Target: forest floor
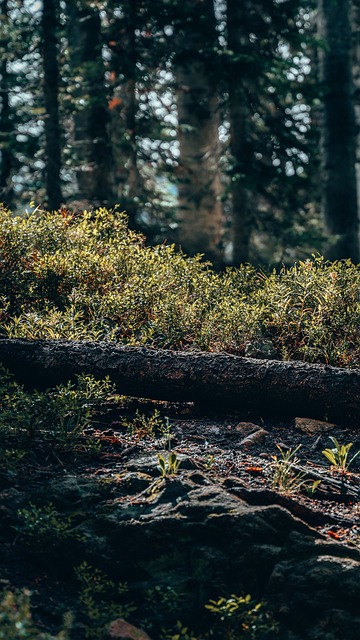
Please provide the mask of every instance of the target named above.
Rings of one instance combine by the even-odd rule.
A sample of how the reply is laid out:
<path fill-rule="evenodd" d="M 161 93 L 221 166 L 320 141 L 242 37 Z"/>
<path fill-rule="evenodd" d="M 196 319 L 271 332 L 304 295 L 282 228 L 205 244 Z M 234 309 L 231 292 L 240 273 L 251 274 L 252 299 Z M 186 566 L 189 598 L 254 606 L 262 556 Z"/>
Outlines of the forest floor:
<path fill-rule="evenodd" d="M 292 417 L 288 419 L 262 416 L 254 413 L 229 413 L 222 411 L 209 413 L 192 403 L 147 402 L 134 400 L 139 415 L 156 410 L 169 421 L 169 430 L 167 448 L 175 452 L 181 464 L 197 468 L 216 478 L 236 477 L 240 481 L 236 493 L 252 504 L 279 504 L 325 535 L 348 544 L 360 547 L 360 454 L 346 469 L 334 468 L 321 451 L 335 448 L 330 436 L 335 438 L 342 447 L 352 443 L 348 452 L 347 463 L 360 449 L 360 434 L 358 429 L 307 418 Z M 89 431 L 102 442 L 100 465 L 86 470 L 100 475 L 109 476 L 126 468 L 126 458 L 136 452 L 164 449 L 163 439 L 158 440 L 144 437 L 141 428 L 130 435 L 123 426 L 137 420 L 133 412 L 126 419 L 117 420 L 116 410 L 112 415 L 108 415 L 106 421 Z"/>
<path fill-rule="evenodd" d="M 84 452 L 79 448 L 49 453 L 43 458 L 41 448 L 27 457 L 16 479 L 21 483 L 21 478 L 42 484 L 45 476 L 71 474 L 81 476 L 109 479 L 127 470 L 129 460 L 150 453 L 173 451 L 180 464 L 179 468 L 196 468 L 216 479 L 238 478 L 237 493 L 251 504 L 279 504 L 325 535 L 352 545 L 360 546 L 360 455 L 346 469 L 334 468 L 322 452 L 335 447 L 330 437 L 336 438 L 341 446 L 352 445 L 348 452 L 347 464 L 360 448 L 360 434 L 358 429 L 305 418 L 267 418 L 254 413 L 229 413 L 222 411 L 209 413 L 192 403 L 173 403 L 133 399 L 126 410 L 108 406 L 104 412 L 100 409 L 83 437 L 97 441 L 98 451 Z M 166 436 L 151 433 L 154 411 L 157 422 L 167 423 Z M 161 471 L 157 466 L 153 471 L 154 475 L 160 475 Z"/>
<path fill-rule="evenodd" d="M 360 456 L 356 457 L 347 470 L 334 469 L 322 453 L 323 449 L 335 447 L 329 436 L 335 437 L 341 445 L 353 444 L 349 451 L 348 462 L 360 447 L 359 430 L 304 418 L 268 418 L 255 413 L 231 413 L 221 411 L 210 413 L 192 403 L 177 404 L 133 399 L 129 401 L 125 409 L 114 406 L 99 408 L 92 423 L 81 438 L 97 442 L 93 451 L 80 447 L 63 451 L 55 450 L 43 454 L 40 447 L 26 456 L 19 470 L 0 470 L 0 509 L 8 525 L 0 537 L 3 551 L 0 580 L 2 586 L 10 589 L 29 588 L 42 600 L 45 592 L 48 604 L 60 599 L 64 610 L 71 605 L 72 593 L 61 592 L 60 584 L 47 590 L 48 568 L 27 561 L 28 556 L 21 551 L 22 532 L 16 531 L 16 516 L 9 514 L 9 499 L 13 500 L 14 513 L 25 501 L 17 503 L 17 496 L 26 493 L 29 503 L 44 490 L 44 486 L 66 477 L 91 479 L 108 483 L 130 471 L 141 470 L 143 456 L 152 456 L 153 463 L 150 472 L 155 480 L 161 477 L 158 455 L 166 461 L 171 451 L 179 467 L 168 472 L 180 473 L 184 469 L 197 469 L 214 481 L 228 479 L 229 490 L 252 505 L 280 505 L 315 529 L 325 539 L 331 539 L 354 548 L 360 549 Z M 128 494 L 121 497 L 124 503 L 140 503 L 146 500 L 146 486 L 140 482 L 138 489 L 132 487 Z M 151 433 L 153 415 L 163 426 L 162 434 Z M 52 526 L 58 526 L 56 516 Z M 41 529 L 38 520 L 34 526 Z"/>

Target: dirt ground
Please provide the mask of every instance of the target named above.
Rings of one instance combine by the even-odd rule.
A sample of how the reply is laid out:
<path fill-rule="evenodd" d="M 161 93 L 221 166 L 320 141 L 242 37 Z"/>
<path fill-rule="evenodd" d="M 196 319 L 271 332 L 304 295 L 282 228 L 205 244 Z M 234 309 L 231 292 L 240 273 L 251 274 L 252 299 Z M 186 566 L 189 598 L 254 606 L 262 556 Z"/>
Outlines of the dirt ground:
<path fill-rule="evenodd" d="M 348 455 L 348 462 L 360 448 L 360 431 L 354 428 L 295 416 L 287 419 L 263 416 L 259 413 L 228 413 L 221 408 L 217 413 L 207 413 L 203 407 L 196 407 L 193 403 L 179 404 L 135 401 L 134 406 L 141 415 L 151 414 L 155 409 L 168 421 L 171 438 L 167 446 L 180 457 L 187 456 L 182 464 L 190 464 L 219 478 L 234 477 L 241 481 L 242 489 L 237 485 L 237 494 L 254 504 L 280 504 L 327 536 L 351 545 L 360 546 L 360 455 L 353 460 L 345 472 L 333 468 L 321 451 L 335 447 L 329 436 L 335 437 L 341 446 L 353 443 Z M 124 417 L 118 418 L 116 410 L 108 414 L 105 421 L 96 426 L 93 433 L 103 443 L 98 466 L 91 470 L 98 475 L 111 476 L 125 466 L 127 457 L 141 451 L 164 448 L 162 439 L 147 439 L 135 434 L 131 436 L 124 427 Z M 274 481 L 278 461 L 291 452 L 292 475 L 298 477 L 298 490 L 279 490 Z M 131 411 L 126 420 L 129 424 L 134 417 Z"/>
<path fill-rule="evenodd" d="M 215 480 L 226 481 L 226 489 L 253 505 L 280 505 L 318 531 L 323 537 L 360 550 L 360 455 L 353 460 L 347 470 L 334 470 L 321 451 L 334 446 L 329 436 L 336 438 L 341 445 L 353 444 L 349 451 L 349 460 L 360 448 L 360 433 L 357 429 L 294 416 L 287 419 L 255 413 L 232 413 L 220 408 L 216 413 L 190 403 L 179 404 L 132 399 L 124 408 L 114 405 L 99 408 L 92 423 L 83 435 L 84 445 L 89 436 L 98 443 L 93 452 L 83 446 L 62 451 L 42 451 L 41 446 L 27 455 L 18 472 L 0 470 L 0 495 L 8 496 L 12 490 L 15 501 L 22 491 L 32 497 L 46 485 L 66 476 L 107 481 L 127 471 L 145 455 L 154 454 L 153 459 L 159 454 L 166 458 L 171 450 L 180 464 L 178 472 L 184 469 L 198 469 Z M 30 587 L 44 619 L 43 607 L 44 593 L 47 603 L 62 602 L 62 607 L 71 609 L 73 594 L 57 582 L 50 589 L 48 568 L 29 562 L 29 557 L 18 552 L 16 531 L 10 535 L 12 524 L 7 510 L 5 516 L 3 533 L 0 537 L 3 551 L 0 580 L 3 587 L 17 588 Z M 150 437 L 146 432 L 146 424 L 157 411 L 160 423 L 167 429 Z M 285 457 L 292 464 L 290 476 L 282 476 L 285 487 L 279 487 L 275 481 Z M 142 501 L 143 488 L 139 487 L 139 491 L 124 496 L 124 501 Z M 49 629 L 53 623 L 51 615 L 47 612 Z M 153 466 L 154 479 L 161 472 Z M 0 497 L 0 512 L 3 507 Z"/>

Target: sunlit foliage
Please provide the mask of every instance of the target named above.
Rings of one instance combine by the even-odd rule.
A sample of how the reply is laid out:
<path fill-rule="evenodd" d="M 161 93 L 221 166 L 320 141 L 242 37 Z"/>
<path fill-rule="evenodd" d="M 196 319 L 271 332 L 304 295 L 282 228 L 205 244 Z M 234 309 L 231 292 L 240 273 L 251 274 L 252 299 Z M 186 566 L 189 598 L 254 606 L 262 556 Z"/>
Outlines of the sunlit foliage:
<path fill-rule="evenodd" d="M 109 340 L 131 345 L 145 345 L 155 348 L 215 351 L 224 351 L 240 355 L 249 355 L 248 345 L 261 357 L 267 357 L 263 345 L 271 346 L 272 357 L 322 362 L 343 366 L 358 366 L 360 361 L 359 331 L 360 327 L 360 269 L 349 261 L 329 263 L 318 257 L 297 263 L 292 267 L 269 273 L 256 271 L 250 264 L 218 274 L 198 256 L 189 258 L 167 245 L 147 247 L 143 236 L 128 229 L 126 216 L 120 212 L 101 209 L 94 213 L 75 215 L 68 211 L 49 213 L 39 211 L 25 217 L 14 217 L 8 210 L 0 209 L 0 329 L 3 336 L 33 339 L 82 339 Z"/>

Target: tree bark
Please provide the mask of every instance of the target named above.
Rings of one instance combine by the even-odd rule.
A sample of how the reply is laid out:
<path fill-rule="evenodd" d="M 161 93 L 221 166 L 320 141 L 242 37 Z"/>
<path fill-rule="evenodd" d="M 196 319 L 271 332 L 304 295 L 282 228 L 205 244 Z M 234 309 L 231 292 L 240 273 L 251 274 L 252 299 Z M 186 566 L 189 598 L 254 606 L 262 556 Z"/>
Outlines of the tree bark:
<path fill-rule="evenodd" d="M 217 267 L 223 266 L 224 261 L 222 243 L 224 223 L 221 199 L 222 190 L 219 166 L 220 149 L 219 144 L 219 127 L 220 123 L 218 91 L 216 74 L 208 57 L 216 43 L 215 21 L 213 0 L 206 0 L 201 3 L 197 2 L 188 9 L 188 17 L 184 25 L 180 25 L 176 37 L 177 54 L 174 61 L 174 69 L 176 84 L 176 96 L 178 116 L 178 136 L 180 151 L 178 177 L 179 217 L 179 241 L 184 251 L 192 255 L 200 252 Z"/>
<path fill-rule="evenodd" d="M 353 0 L 352 15 L 352 32 L 353 54 L 353 63 L 352 72 L 354 88 L 354 108 L 356 128 L 356 161 L 355 168 L 357 187 L 357 198 L 358 216 L 360 220 L 360 0 Z"/>
<path fill-rule="evenodd" d="M 112 15 L 108 29 L 108 45 L 111 52 L 110 68 L 116 94 L 110 103 L 111 129 L 111 138 L 115 163 L 115 171 L 116 193 L 118 201 L 125 210 L 129 220 L 129 227 L 135 229 L 139 227 L 138 213 L 139 205 L 145 198 L 143 181 L 138 164 L 139 149 L 138 144 L 138 115 L 137 78 L 140 73 L 138 67 L 140 60 L 136 31 L 140 29 L 141 23 L 139 12 L 138 0 L 129 0 L 121 6 L 122 12 L 117 18 Z M 114 10 L 110 5 L 110 9 L 114 14 Z"/>
<path fill-rule="evenodd" d="M 3 56 L 0 62 L 0 153 L 1 157 L 0 170 L 0 201 L 5 203 L 7 206 L 11 206 L 13 191 L 11 181 L 11 176 L 14 160 L 11 148 L 11 140 L 13 127 L 11 120 L 10 95 L 10 81 L 6 56 Z M 4 26 L 8 27 L 9 18 L 8 13 L 8 0 L 3 0 L 0 4 L 0 10 L 1 18 Z M 0 38 L 0 48 L 7 52 L 9 45 L 9 38 L 6 33 L 6 28 Z"/>
<path fill-rule="evenodd" d="M 92 374 L 99 379 L 109 375 L 120 393 L 127 395 L 174 401 L 196 401 L 225 410 L 230 408 L 251 409 L 263 415 L 267 413 L 323 418 L 339 423 L 354 424 L 360 420 L 360 369 L 351 370 L 299 362 L 287 362 L 246 358 L 223 353 L 175 352 L 120 345 L 101 342 L 26 341 L 5 339 L 0 341 L 0 362 L 15 375 L 16 379 L 30 387 L 43 389 L 69 380 L 80 374 Z"/>
<path fill-rule="evenodd" d="M 248 79 L 245 75 L 242 57 L 247 50 L 249 41 L 248 35 L 244 28 L 244 18 L 250 12 L 246 2 L 240 3 L 236 0 L 227 0 L 227 27 L 228 47 L 231 52 L 232 57 L 229 61 L 228 78 L 228 95 L 230 134 L 230 151 L 232 159 L 232 168 L 230 173 L 231 181 L 232 217 L 232 261 L 235 266 L 250 260 L 249 244 L 253 228 L 253 215 L 252 208 L 253 198 L 247 185 L 249 169 L 251 162 L 251 152 L 249 148 L 249 124 L 251 117 L 246 86 Z"/>
<path fill-rule="evenodd" d="M 43 81 L 43 93 L 46 116 L 45 121 L 45 177 L 47 205 L 50 210 L 57 210 L 62 202 L 61 180 L 60 176 L 61 168 L 61 142 L 59 114 L 59 101 L 58 97 L 59 87 L 58 44 L 57 38 L 58 20 L 57 15 L 58 9 L 57 0 L 44 0 L 41 24 L 42 34 L 42 47 L 43 69 L 44 76 Z"/>
<path fill-rule="evenodd" d="M 106 206 L 110 207 L 114 205 L 114 185 L 112 147 L 109 135 L 109 117 L 105 85 L 105 70 L 102 54 L 103 41 L 102 37 L 100 11 L 89 4 L 75 0 L 67 0 L 66 5 L 68 24 L 67 28 L 70 47 L 70 64 L 72 72 L 76 77 L 73 97 L 77 110 L 74 117 L 74 145 L 76 153 L 76 175 L 78 190 L 78 199 L 86 206 Z"/>
<path fill-rule="evenodd" d="M 360 259 L 359 244 L 359 226 L 357 204 L 357 194 L 355 170 L 356 158 L 356 135 L 353 97 L 351 33 L 350 13 L 352 4 L 351 0 L 318 0 L 318 33 L 320 38 L 319 57 L 319 70 L 322 87 L 321 145 L 322 165 L 322 207 L 327 230 L 332 237 L 325 256 L 331 259 L 351 258 L 356 264 Z"/>

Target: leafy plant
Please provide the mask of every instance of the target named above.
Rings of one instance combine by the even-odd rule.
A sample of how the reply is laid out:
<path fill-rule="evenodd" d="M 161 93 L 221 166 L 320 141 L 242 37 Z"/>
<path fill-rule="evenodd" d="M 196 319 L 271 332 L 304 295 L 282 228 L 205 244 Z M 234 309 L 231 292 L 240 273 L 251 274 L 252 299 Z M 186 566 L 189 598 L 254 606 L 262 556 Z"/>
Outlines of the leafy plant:
<path fill-rule="evenodd" d="M 294 449 L 290 448 L 286 450 L 277 445 L 281 455 L 279 456 L 276 455 L 272 456 L 273 461 L 270 465 L 272 474 L 271 484 L 272 488 L 279 492 L 288 493 L 292 493 L 304 489 L 311 498 L 320 484 L 321 480 L 312 481 L 305 478 L 305 474 L 295 469 L 300 461 L 296 454 L 302 446 L 299 443 Z"/>
<path fill-rule="evenodd" d="M 299 463 L 299 459 L 296 455 L 302 445 L 298 445 L 293 449 L 284 450 L 278 444 L 277 447 L 280 452 L 280 456 L 276 455 L 272 456 L 273 462 L 271 463 L 272 475 L 272 479 L 271 484 L 272 488 L 280 492 L 288 493 L 298 491 L 304 483 L 304 474 L 295 471 L 294 467 Z"/>
<path fill-rule="evenodd" d="M 0 334 L 26 338 L 115 340 L 121 343 L 175 349 L 200 349 L 204 351 L 225 351 L 243 356 L 249 345 L 255 345 L 257 351 L 266 355 L 346 366 L 360 366 L 359 330 L 360 268 L 347 261 L 330 263 L 318 257 L 296 263 L 293 267 L 265 273 L 246 265 L 217 274 L 199 256 L 188 258 L 171 246 L 145 247 L 143 236 L 128 230 L 126 216 L 116 211 L 100 210 L 75 216 L 37 211 L 25 217 L 14 216 L 0 205 Z"/>
<path fill-rule="evenodd" d="M 331 465 L 333 469 L 344 473 L 347 472 L 350 465 L 360 453 L 360 450 L 358 451 L 349 459 L 349 452 L 354 443 L 349 443 L 345 445 L 340 445 L 337 439 L 333 436 L 329 436 L 334 446 L 333 448 L 328 448 L 322 451 L 322 454 L 327 458 Z"/>
<path fill-rule="evenodd" d="M 160 412 L 156 408 L 151 416 L 147 416 L 144 414 L 140 414 L 139 410 L 136 411 L 134 419 L 129 422 L 122 423 L 127 427 L 129 434 L 133 436 L 140 440 L 146 438 L 154 438 L 163 431 L 164 425 L 163 421 L 160 416 Z"/>
<path fill-rule="evenodd" d="M 186 606 L 187 598 L 187 594 L 170 585 L 164 584 L 157 584 L 141 594 L 141 603 L 137 615 L 141 614 L 139 622 L 141 628 L 146 630 L 153 637 L 160 638 L 163 640 L 173 638 L 185 628 L 178 622 L 174 625 L 174 621 L 178 615 L 180 609 Z"/>
<path fill-rule="evenodd" d="M 321 480 L 318 480 L 314 481 L 310 484 L 304 486 L 305 490 L 309 497 L 313 497 L 317 489 L 321 483 Z"/>
<path fill-rule="evenodd" d="M 73 518 L 70 516 L 66 517 L 58 512 L 53 503 L 37 506 L 30 502 L 27 507 L 18 510 L 17 514 L 19 521 L 15 528 L 20 533 L 23 540 L 28 544 L 39 546 L 42 549 L 49 546 L 58 545 L 67 540 L 82 540 L 82 536 L 74 529 Z"/>
<path fill-rule="evenodd" d="M 174 452 L 170 452 L 167 458 L 160 454 L 158 454 L 158 459 L 159 463 L 158 468 L 160 472 L 161 477 L 165 477 L 174 475 L 178 472 L 181 462 L 177 457 L 177 454 Z"/>
<path fill-rule="evenodd" d="M 180 592 L 170 585 L 156 585 L 145 592 L 145 598 L 146 608 L 154 615 L 155 613 L 156 618 L 161 618 L 165 611 L 168 616 L 169 613 L 173 614 L 177 612 L 181 603 L 186 599 L 186 595 L 184 592 Z"/>
<path fill-rule="evenodd" d="M 245 596 L 237 596 L 233 594 L 229 598 L 221 597 L 217 600 L 211 600 L 205 606 L 206 609 L 215 614 L 218 620 L 218 625 L 222 631 L 222 637 L 228 640 L 236 640 L 241 638 L 262 639 L 272 636 L 278 632 L 278 625 L 273 619 L 270 613 L 265 611 L 263 602 L 255 602 L 249 594 Z"/>
<path fill-rule="evenodd" d="M 360 361 L 360 352 L 356 337 L 359 330 L 359 316 L 356 311 L 360 301 L 359 279 L 360 270 L 348 260 L 337 262 L 325 262 L 323 258 L 313 256 L 312 260 L 300 261 L 289 269 L 284 267 L 279 273 L 274 270 L 270 275 L 264 274 L 263 288 L 259 293 L 259 298 L 263 300 L 261 315 L 263 325 L 270 335 L 276 349 L 284 359 L 296 359 L 317 362 L 324 362 L 341 366 L 356 366 Z"/>
<path fill-rule="evenodd" d="M 72 614 L 65 614 L 63 628 L 56 636 L 41 630 L 33 623 L 30 605 L 31 592 L 25 589 L 21 593 L 20 591 L 14 592 L 6 589 L 0 596 L 0 640 L 70 640 L 69 632 L 72 626 Z"/>
<path fill-rule="evenodd" d="M 81 625 L 84 631 L 85 638 L 102 640 L 105 626 L 114 619 L 119 618 L 123 618 L 127 619 L 136 609 L 133 603 L 125 601 L 129 592 L 128 587 L 126 583 L 116 583 L 107 577 L 100 569 L 93 567 L 85 561 L 80 566 L 76 568 L 75 573 L 81 587 L 78 600 L 81 606 L 81 612 L 83 620 Z"/>
<path fill-rule="evenodd" d="M 60 449 L 72 449 L 78 441 L 84 430 L 89 424 L 94 408 L 100 401 L 104 402 L 113 392 L 113 387 L 108 379 L 97 381 L 90 376 L 79 376 L 77 384 L 68 383 L 59 386 L 44 393 L 38 391 L 30 392 L 25 391 L 22 386 L 13 381 L 11 377 L 4 371 L 0 369 L 0 389 L 2 393 L 2 410 L 0 416 L 0 439 L 4 442 L 11 441 L 25 447 L 29 442 L 41 438 L 42 446 L 46 443 L 53 448 Z"/>
<path fill-rule="evenodd" d="M 212 454 L 208 454 L 206 457 L 204 464 L 204 465 L 207 470 L 211 470 L 215 463 L 215 456 Z"/>
<path fill-rule="evenodd" d="M 5 470 L 16 473 L 20 467 L 20 464 L 23 460 L 26 455 L 26 451 L 17 449 L 0 449 L 0 467 L 2 471 Z"/>
<path fill-rule="evenodd" d="M 160 640 L 198 640 L 198 639 L 189 628 L 185 626 L 179 621 L 177 621 L 174 628 L 165 630 L 162 630 L 161 637 L 160 635 Z"/>

